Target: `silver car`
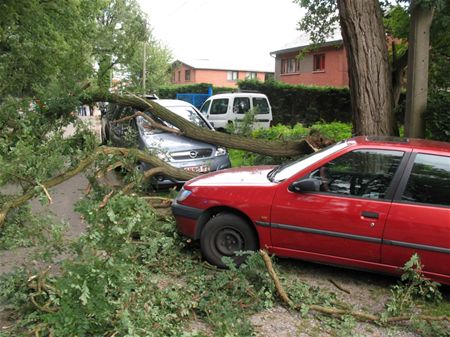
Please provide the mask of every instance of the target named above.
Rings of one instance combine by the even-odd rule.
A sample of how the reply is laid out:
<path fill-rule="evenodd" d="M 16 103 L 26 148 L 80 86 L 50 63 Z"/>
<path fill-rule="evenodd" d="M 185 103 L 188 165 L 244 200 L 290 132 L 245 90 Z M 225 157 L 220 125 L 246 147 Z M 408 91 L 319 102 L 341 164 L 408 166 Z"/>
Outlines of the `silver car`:
<path fill-rule="evenodd" d="M 148 151 L 175 167 L 199 173 L 205 173 L 232 167 L 225 148 L 183 136 L 153 128 L 143 117 L 139 116 L 132 120 L 122 123 L 111 123 L 111 122 L 133 114 L 133 108 L 109 104 L 102 115 L 102 142 L 110 142 L 116 146 L 136 146 L 140 149 Z M 194 106 L 189 103 L 180 100 L 156 99 L 157 103 L 198 126 L 215 131 L 211 125 Z M 185 182 L 162 176 L 156 176 L 154 183 L 158 186 L 165 185 L 181 184 Z M 145 163 L 138 163 L 138 168 L 146 170 L 151 167 Z M 165 125 L 171 127 L 168 123 L 158 119 L 149 112 L 147 112 L 152 118 Z"/>

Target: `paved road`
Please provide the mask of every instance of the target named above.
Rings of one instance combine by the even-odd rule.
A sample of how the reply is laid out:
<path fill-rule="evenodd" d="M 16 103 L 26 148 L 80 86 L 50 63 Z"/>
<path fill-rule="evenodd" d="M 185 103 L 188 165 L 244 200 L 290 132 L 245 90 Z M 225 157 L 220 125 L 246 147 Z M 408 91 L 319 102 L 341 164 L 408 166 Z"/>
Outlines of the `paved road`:
<path fill-rule="evenodd" d="M 79 236 L 84 231 L 85 226 L 79 214 L 74 211 L 74 204 L 83 197 L 83 190 L 87 187 L 88 183 L 87 179 L 81 174 L 80 174 L 53 188 L 49 191 L 53 200 L 53 204 L 44 207 L 35 199 L 30 202 L 33 210 L 37 212 L 46 211 L 51 212 L 57 220 L 61 220 L 67 222 L 69 226 L 65 236 L 67 240 L 71 240 Z M 23 265 L 28 267 L 35 263 L 35 248 L 20 248 L 15 250 L 0 251 L 0 274 L 11 272 L 16 267 Z M 98 110 L 94 116 L 79 116 L 79 118 L 91 128 L 97 136 L 100 142 L 100 118 Z M 74 133 L 74 129 L 73 125 L 69 125 L 64 132 L 67 137 Z M 10 194 L 14 193 L 14 187 L 1 188 L 3 193 Z"/>
<path fill-rule="evenodd" d="M 39 212 L 43 211 L 47 211 L 53 214 L 56 219 L 68 223 L 68 229 L 65 235 L 67 240 L 71 240 L 77 237 L 84 231 L 86 227 L 80 215 L 74 211 L 74 204 L 83 197 L 83 191 L 89 183 L 84 176 L 80 174 L 49 190 L 53 201 L 52 205 L 42 206 L 37 199 L 33 199 L 30 203 L 33 211 Z M 13 269 L 22 265 L 27 266 L 32 266 L 35 262 L 34 249 L 30 248 L 19 248 L 6 251 L 0 251 L 0 274 L 11 272 Z"/>

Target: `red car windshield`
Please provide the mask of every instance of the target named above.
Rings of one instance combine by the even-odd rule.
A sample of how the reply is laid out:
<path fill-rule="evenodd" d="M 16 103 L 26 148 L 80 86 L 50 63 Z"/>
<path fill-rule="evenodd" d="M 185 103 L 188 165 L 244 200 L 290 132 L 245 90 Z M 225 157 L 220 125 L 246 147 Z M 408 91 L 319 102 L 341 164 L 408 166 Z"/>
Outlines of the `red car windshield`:
<path fill-rule="evenodd" d="M 280 182 L 285 180 L 291 177 L 302 170 L 318 161 L 319 161 L 341 150 L 350 145 L 349 141 L 342 141 L 329 147 L 327 147 L 297 160 L 278 167 L 269 173 L 268 176 L 269 180 L 276 182 Z"/>

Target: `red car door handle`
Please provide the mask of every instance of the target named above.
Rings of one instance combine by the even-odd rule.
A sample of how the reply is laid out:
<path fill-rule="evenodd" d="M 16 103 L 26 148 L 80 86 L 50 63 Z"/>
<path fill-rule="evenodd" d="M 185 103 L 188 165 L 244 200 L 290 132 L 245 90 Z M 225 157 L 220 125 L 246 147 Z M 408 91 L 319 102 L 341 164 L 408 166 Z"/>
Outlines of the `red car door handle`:
<path fill-rule="evenodd" d="M 378 219 L 379 218 L 379 214 L 375 212 L 373 212 L 363 211 L 361 214 L 363 217 L 368 218 Z"/>

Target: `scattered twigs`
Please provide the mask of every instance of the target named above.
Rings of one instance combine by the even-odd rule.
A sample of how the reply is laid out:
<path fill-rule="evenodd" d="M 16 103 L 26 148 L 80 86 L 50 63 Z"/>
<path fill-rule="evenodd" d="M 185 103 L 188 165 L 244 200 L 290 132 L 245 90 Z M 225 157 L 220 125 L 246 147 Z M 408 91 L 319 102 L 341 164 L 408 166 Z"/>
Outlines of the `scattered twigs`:
<path fill-rule="evenodd" d="M 30 293 L 30 300 L 33 305 L 39 310 L 44 312 L 51 313 L 58 311 L 58 307 L 54 306 L 50 295 L 60 295 L 55 287 L 52 286 L 46 282 L 47 276 L 52 266 L 49 267 L 35 275 L 30 276 L 27 281 L 30 289 L 34 290 L 34 292 Z M 47 299 L 44 304 L 39 303 L 39 299 L 43 298 Z"/>
<path fill-rule="evenodd" d="M 318 305 L 310 305 L 309 310 L 333 316 L 351 315 L 358 320 L 373 323 L 395 323 L 404 321 L 408 321 L 414 318 L 416 319 L 428 321 L 446 321 L 450 322 L 450 316 L 446 316 L 414 315 L 415 314 L 401 316 L 389 317 L 383 320 L 381 316 L 362 312 L 342 309 L 338 309 L 333 307 L 326 307 Z M 260 250 L 259 252 L 265 264 L 271 278 L 275 285 L 276 291 L 282 302 L 289 306 L 290 308 L 299 309 L 301 305 L 293 305 L 292 301 L 289 298 L 280 282 L 278 277 L 274 269 L 270 258 L 266 251 Z"/>
<path fill-rule="evenodd" d="M 348 294 L 350 294 L 352 293 L 348 290 L 344 288 L 338 284 L 332 279 L 328 279 L 329 282 L 333 284 L 336 288 Z"/>
<path fill-rule="evenodd" d="M 159 173 L 161 173 L 165 171 L 166 170 L 162 167 L 156 167 L 148 170 L 143 173 L 143 179 L 144 181 Z M 128 184 L 121 190 L 125 193 L 127 193 L 129 192 L 135 187 L 136 183 L 137 182 L 132 182 Z"/>
<path fill-rule="evenodd" d="M 172 203 L 172 199 L 163 197 L 143 197 L 141 198 L 145 200 L 154 208 L 166 208 L 170 207 L 171 203 Z"/>
<path fill-rule="evenodd" d="M 84 190 L 84 194 L 85 196 L 89 195 L 92 189 L 92 184 L 89 183 Z"/>
<path fill-rule="evenodd" d="M 114 190 L 110 191 L 107 195 L 105 195 L 101 203 L 99 204 L 98 209 L 103 209 L 107 204 L 114 192 Z"/>
<path fill-rule="evenodd" d="M 125 166 L 125 165 L 122 161 L 118 161 L 104 168 L 99 169 L 95 174 L 95 178 L 98 180 L 104 177 L 106 174 L 107 173 L 117 168 Z"/>

